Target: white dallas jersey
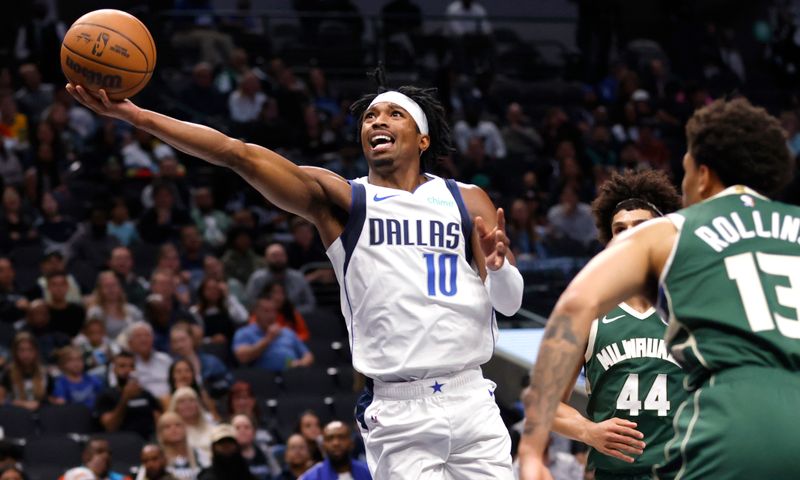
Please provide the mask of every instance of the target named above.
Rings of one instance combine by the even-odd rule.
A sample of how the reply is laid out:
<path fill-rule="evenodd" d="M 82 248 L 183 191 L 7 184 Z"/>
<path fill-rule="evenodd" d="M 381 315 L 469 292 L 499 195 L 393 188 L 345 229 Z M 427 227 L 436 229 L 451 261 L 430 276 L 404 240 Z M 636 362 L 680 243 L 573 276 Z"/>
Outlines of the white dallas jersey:
<path fill-rule="evenodd" d="M 371 378 L 386 382 L 407 381 L 449 374 L 487 363 L 493 352 L 497 330 L 494 313 L 487 292 L 478 272 L 471 267 L 471 241 L 472 223 L 456 182 L 429 175 L 429 180 L 412 192 L 371 185 L 365 176 L 352 181 L 352 202 L 349 218 L 343 233 L 329 248 L 327 253 L 332 262 L 340 285 L 342 311 L 347 322 L 354 368 Z"/>

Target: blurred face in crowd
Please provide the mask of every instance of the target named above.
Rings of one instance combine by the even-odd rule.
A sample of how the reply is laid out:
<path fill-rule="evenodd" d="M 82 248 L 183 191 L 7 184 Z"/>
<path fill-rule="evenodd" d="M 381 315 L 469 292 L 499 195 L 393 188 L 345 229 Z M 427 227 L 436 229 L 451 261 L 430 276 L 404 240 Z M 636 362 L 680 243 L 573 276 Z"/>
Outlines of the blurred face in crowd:
<path fill-rule="evenodd" d="M 47 304 L 42 300 L 34 300 L 30 305 L 26 317 L 26 321 L 29 327 L 35 330 L 39 329 L 43 329 L 48 326 L 50 319 L 50 313 Z"/>
<path fill-rule="evenodd" d="M 152 352 L 153 346 L 153 335 L 151 331 L 144 327 L 139 327 L 131 331 L 129 337 L 129 349 L 135 354 L 144 357 L 149 357 Z"/>
<path fill-rule="evenodd" d="M 82 355 L 78 352 L 70 352 L 67 356 L 61 363 L 59 367 L 63 372 L 67 374 L 76 376 L 82 374 L 84 365 Z"/>
<path fill-rule="evenodd" d="M 305 439 L 301 434 L 294 434 L 289 437 L 286 444 L 285 459 L 287 465 L 297 468 L 297 467 L 306 466 L 310 463 L 311 457 L 308 445 Z"/>
<path fill-rule="evenodd" d="M 256 399 L 252 395 L 245 391 L 240 390 L 231 394 L 231 404 L 233 412 L 231 412 L 237 414 L 252 415 L 255 409 Z"/>
<path fill-rule="evenodd" d="M 177 360 L 172 372 L 173 381 L 175 388 L 186 387 L 191 387 L 194 380 L 194 375 L 189 363 L 183 360 Z"/>
<path fill-rule="evenodd" d="M 222 297 L 222 291 L 219 282 L 213 279 L 207 279 L 203 284 L 203 296 L 209 304 L 217 304 L 221 301 Z"/>
<path fill-rule="evenodd" d="M 83 333 L 87 338 L 90 344 L 94 347 L 100 346 L 103 342 L 106 333 L 105 324 L 101 321 L 87 321 L 84 326 Z"/>
<path fill-rule="evenodd" d="M 171 244 L 164 244 L 160 250 L 157 268 L 168 270 L 169 272 L 176 273 L 180 271 L 180 257 L 177 248 Z"/>
<path fill-rule="evenodd" d="M 276 309 L 281 308 L 284 304 L 286 300 L 285 288 L 281 284 L 277 283 L 272 285 L 269 296 L 273 301 Z"/>
<path fill-rule="evenodd" d="M 111 272 L 103 272 L 98 277 L 98 286 L 100 295 L 104 302 L 118 302 L 122 300 L 122 289 L 116 276 Z"/>
<path fill-rule="evenodd" d="M 233 241 L 233 246 L 237 251 L 244 252 L 249 251 L 252 247 L 252 239 L 250 235 L 245 232 L 241 232 L 237 234 Z"/>
<path fill-rule="evenodd" d="M 168 187 L 163 186 L 155 190 L 153 194 L 153 200 L 155 208 L 168 210 L 173 208 L 174 203 L 174 199 L 172 193 Z"/>
<path fill-rule="evenodd" d="M 193 424 L 199 417 L 201 411 L 197 399 L 193 397 L 183 397 L 177 401 L 175 410 L 178 415 L 187 423 Z"/>
<path fill-rule="evenodd" d="M 253 72 L 248 72 L 243 75 L 240 84 L 240 89 L 243 94 L 247 96 L 253 96 L 260 91 L 261 88 L 259 80 Z"/>
<path fill-rule="evenodd" d="M 48 192 L 43 195 L 41 205 L 42 212 L 46 218 L 52 218 L 58 215 L 58 204 L 52 194 Z"/>
<path fill-rule="evenodd" d="M 212 192 L 209 188 L 203 187 L 199 188 L 195 191 L 194 198 L 195 205 L 199 211 L 206 213 L 213 210 L 214 204 Z"/>
<path fill-rule="evenodd" d="M 519 225 L 523 225 L 527 222 L 529 214 L 527 205 L 525 201 L 521 199 L 517 199 L 512 203 L 511 210 L 511 222 Z"/>
<path fill-rule="evenodd" d="M 124 247 L 117 247 L 112 250 L 111 257 L 109 263 L 109 268 L 118 274 L 126 276 L 132 271 L 133 265 L 133 259 L 129 250 Z"/>
<path fill-rule="evenodd" d="M 141 463 L 145 469 L 146 477 L 150 479 L 155 479 L 159 478 L 164 474 L 166 466 L 166 459 L 162 449 L 155 445 L 146 445 L 141 452 Z"/>
<path fill-rule="evenodd" d="M 255 433 L 255 429 L 253 424 L 247 415 L 236 415 L 231 422 L 236 432 L 236 440 L 241 447 L 247 447 L 253 444 Z"/>
<path fill-rule="evenodd" d="M 21 204 L 20 196 L 13 187 L 6 187 L 3 192 L 2 202 L 3 204 L 3 209 L 7 212 L 18 212 L 20 208 Z"/>
<path fill-rule="evenodd" d="M 23 480 L 23 476 L 22 476 L 21 472 L 14 467 L 12 467 L 5 471 L 0 476 L 0 480 Z"/>
<path fill-rule="evenodd" d="M 152 293 L 161 295 L 163 299 L 167 300 L 172 298 L 174 296 L 175 286 L 173 276 L 165 271 L 158 271 L 153 274 L 151 281 L 151 291 Z"/>
<path fill-rule="evenodd" d="M 112 208 L 111 213 L 111 221 L 117 224 L 121 224 L 129 220 L 129 211 L 127 207 L 124 202 L 116 202 Z"/>
<path fill-rule="evenodd" d="M 196 85 L 203 88 L 207 88 L 211 86 L 213 81 L 213 70 L 210 64 L 205 62 L 202 62 L 195 65 L 192 72 L 192 77 Z"/>
<path fill-rule="evenodd" d="M 300 420 L 300 434 L 306 439 L 315 441 L 321 434 L 321 427 L 319 417 L 311 413 L 305 413 Z"/>
<path fill-rule="evenodd" d="M 189 333 L 184 328 L 173 328 L 170 333 L 170 347 L 173 354 L 178 356 L 185 357 L 193 355 L 194 351 L 193 341 Z"/>
<path fill-rule="evenodd" d="M 524 115 L 522 107 L 519 103 L 513 102 L 508 106 L 506 116 L 507 120 L 510 125 L 520 125 L 524 123 Z"/>
<path fill-rule="evenodd" d="M 47 284 L 48 290 L 53 300 L 57 302 L 61 302 L 65 300 L 69 289 L 69 285 L 66 276 L 62 275 L 55 275 L 47 278 Z"/>
<path fill-rule="evenodd" d="M 184 252 L 189 253 L 195 253 L 201 250 L 202 246 L 202 238 L 199 231 L 196 226 L 193 225 L 189 226 L 184 226 L 181 230 L 181 242 Z M 177 258 L 177 250 L 175 253 Z"/>
<path fill-rule="evenodd" d="M 118 356 L 114 358 L 113 366 L 113 370 L 114 374 L 117 378 L 121 386 L 129 379 L 130 375 L 134 370 L 135 366 L 135 362 L 133 358 Z"/>
<path fill-rule="evenodd" d="M 299 222 L 292 230 L 294 239 L 297 244 L 304 248 L 308 248 L 312 243 L 314 239 L 314 231 L 313 226 L 305 222 Z"/>
<path fill-rule="evenodd" d="M 40 266 L 42 275 L 45 276 L 55 272 L 63 272 L 65 269 L 64 261 L 62 257 L 58 254 L 51 254 L 42 261 Z"/>
<path fill-rule="evenodd" d="M 340 421 L 335 421 L 327 424 L 323 432 L 323 448 L 330 462 L 335 466 L 349 463 L 349 456 L 353 446 L 350 431 L 347 425 Z"/>
<path fill-rule="evenodd" d="M 14 354 L 14 360 L 18 365 L 24 369 L 27 369 L 35 365 L 38 359 L 38 352 L 36 346 L 32 341 L 24 340 L 17 344 Z"/>
<path fill-rule="evenodd" d="M 207 255 L 204 259 L 204 269 L 205 277 L 219 281 L 224 281 L 224 266 L 222 262 L 217 258 L 211 255 Z"/>
<path fill-rule="evenodd" d="M 99 478 L 105 478 L 111 466 L 111 450 L 107 441 L 99 439 L 95 439 L 90 441 L 85 450 L 83 456 L 84 465 L 88 466 Z"/>
<path fill-rule="evenodd" d="M 255 321 L 262 330 L 266 331 L 275 321 L 277 313 L 275 303 L 272 299 L 266 298 L 260 298 L 257 302 L 254 308 L 253 313 L 255 317 Z"/>
<path fill-rule="evenodd" d="M 13 286 L 15 275 L 14 269 L 12 264 L 9 259 L 5 258 L 0 258 L 0 289 L 5 290 L 10 290 Z"/>
<path fill-rule="evenodd" d="M 280 244 L 275 243 L 268 246 L 265 252 L 265 256 L 266 262 L 270 270 L 274 272 L 282 272 L 287 268 L 288 258 L 285 248 Z"/>
<path fill-rule="evenodd" d="M 178 414 L 171 412 L 165 412 L 159 420 L 158 425 L 158 431 L 160 439 L 166 444 L 175 444 L 183 442 L 186 440 L 186 429 L 183 421 Z"/>

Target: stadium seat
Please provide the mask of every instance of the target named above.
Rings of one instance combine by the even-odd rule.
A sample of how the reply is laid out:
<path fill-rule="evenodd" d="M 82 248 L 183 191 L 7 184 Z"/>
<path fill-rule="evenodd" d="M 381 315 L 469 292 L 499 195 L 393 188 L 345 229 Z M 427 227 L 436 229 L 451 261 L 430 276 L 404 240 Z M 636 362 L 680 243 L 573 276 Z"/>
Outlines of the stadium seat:
<path fill-rule="evenodd" d="M 54 480 L 60 478 L 65 472 L 67 468 L 63 468 L 60 466 L 33 464 L 24 463 L 23 467 L 29 480 Z"/>
<path fill-rule="evenodd" d="M 336 418 L 337 418 L 343 421 L 352 421 L 354 418 L 354 413 L 357 400 L 361 396 L 361 392 L 349 392 L 345 393 L 338 393 L 333 396 L 334 402 L 334 410 Z"/>
<path fill-rule="evenodd" d="M 144 440 L 136 433 L 120 431 L 121 432 L 100 433 L 92 435 L 92 438 L 101 438 L 108 441 L 112 452 L 112 469 L 118 472 L 126 474 L 130 473 L 131 469 L 139 465 L 141 450 L 144 444 Z"/>
<path fill-rule="evenodd" d="M 278 431 L 283 438 L 288 438 L 294 431 L 301 414 L 307 410 L 313 411 L 319 416 L 322 425 L 335 418 L 334 401 L 333 397 L 320 395 L 296 394 L 284 396 L 277 400 L 274 417 L 277 421 Z"/>
<path fill-rule="evenodd" d="M 319 308 L 304 315 L 308 328 L 313 338 L 345 341 L 347 337 L 347 330 L 344 321 L 338 312 L 334 312 L 323 308 Z"/>
<path fill-rule="evenodd" d="M 0 425 L 2 429 L 4 437 L 19 438 L 23 438 L 35 434 L 36 427 L 33 415 L 29 410 L 17 406 L 7 405 L 0 408 Z"/>
<path fill-rule="evenodd" d="M 82 447 L 76 436 L 61 434 L 43 434 L 45 435 L 31 437 L 27 440 L 24 451 L 24 464 L 40 466 L 59 467 L 62 471 L 81 464 L 81 457 Z"/>
<path fill-rule="evenodd" d="M 340 365 L 335 367 L 329 367 L 326 372 L 332 382 L 335 391 L 343 391 L 348 392 L 353 391 L 355 370 L 350 365 Z"/>
<path fill-rule="evenodd" d="M 295 394 L 324 394 L 331 393 L 334 389 L 334 383 L 332 377 L 328 372 L 328 368 L 315 365 L 314 366 L 289 369 L 277 377 L 281 385 L 283 391 L 290 395 Z"/>
<path fill-rule="evenodd" d="M 316 365 L 325 366 L 334 366 L 342 364 L 347 365 L 351 363 L 351 358 L 349 348 L 344 342 L 325 338 L 316 338 L 312 337 L 306 344 L 314 355 Z"/>
<path fill-rule="evenodd" d="M 229 347 L 227 344 L 213 343 L 205 343 L 199 346 L 199 352 L 213 355 L 225 364 L 230 366 L 231 359 Z"/>
<path fill-rule="evenodd" d="M 232 373 L 236 381 L 244 381 L 250 384 L 253 390 L 254 395 L 261 397 L 270 398 L 278 396 L 280 392 L 280 385 L 275 381 L 276 376 L 273 372 L 259 368 L 246 368 L 235 369 Z"/>
<path fill-rule="evenodd" d="M 69 433 L 86 434 L 92 432 L 93 422 L 92 414 L 88 407 L 82 404 L 69 404 L 65 405 L 45 405 L 38 411 L 40 428 L 43 433 L 49 433 L 53 434 L 60 433 L 65 434 Z"/>

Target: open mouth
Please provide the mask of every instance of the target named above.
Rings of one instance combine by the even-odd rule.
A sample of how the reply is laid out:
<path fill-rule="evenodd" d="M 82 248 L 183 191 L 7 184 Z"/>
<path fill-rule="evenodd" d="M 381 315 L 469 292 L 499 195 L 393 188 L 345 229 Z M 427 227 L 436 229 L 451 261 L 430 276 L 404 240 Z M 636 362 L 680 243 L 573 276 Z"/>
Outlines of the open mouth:
<path fill-rule="evenodd" d="M 387 150 L 395 143 L 395 139 L 391 135 L 380 133 L 372 136 L 369 141 L 371 148 L 373 152 L 378 152 L 382 151 Z"/>

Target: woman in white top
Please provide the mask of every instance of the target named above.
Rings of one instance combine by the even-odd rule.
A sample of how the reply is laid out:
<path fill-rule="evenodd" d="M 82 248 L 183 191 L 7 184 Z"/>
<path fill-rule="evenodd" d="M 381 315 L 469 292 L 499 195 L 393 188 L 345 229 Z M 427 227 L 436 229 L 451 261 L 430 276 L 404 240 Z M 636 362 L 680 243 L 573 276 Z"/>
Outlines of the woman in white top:
<path fill-rule="evenodd" d="M 201 468 L 198 458 L 198 453 L 188 445 L 186 424 L 176 412 L 165 412 L 159 419 L 157 423 L 157 439 L 164 451 L 167 462 L 167 471 L 179 480 L 195 480 Z"/>
<path fill-rule="evenodd" d="M 115 274 L 109 270 L 99 273 L 95 289 L 89 300 L 90 307 L 87 313 L 87 318 L 100 318 L 105 322 L 107 337 L 114 338 L 132 323 L 144 320 L 141 311 L 135 306 L 127 302 L 124 292 Z"/>
<path fill-rule="evenodd" d="M 210 414 L 204 410 L 196 392 L 191 387 L 181 387 L 176 390 L 171 398 L 168 411 L 177 413 L 186 425 L 187 437 L 189 446 L 197 451 L 200 465 L 207 468 L 211 463 L 211 437 L 212 429 L 215 423 Z"/>

